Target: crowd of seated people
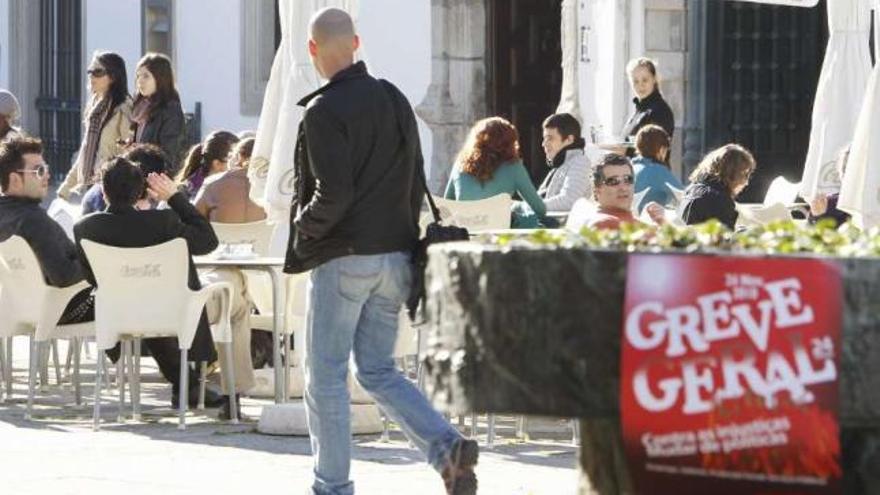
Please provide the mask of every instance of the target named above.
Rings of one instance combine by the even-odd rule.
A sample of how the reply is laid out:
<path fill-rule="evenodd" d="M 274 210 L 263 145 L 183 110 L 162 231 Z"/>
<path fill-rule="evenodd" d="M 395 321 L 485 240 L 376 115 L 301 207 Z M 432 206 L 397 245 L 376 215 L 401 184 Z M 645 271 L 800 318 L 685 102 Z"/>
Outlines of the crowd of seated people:
<path fill-rule="evenodd" d="M 57 194 L 65 200 L 80 195 L 83 218 L 73 227 L 77 242 L 86 239 L 118 247 L 148 247 L 179 236 L 187 240 L 192 255 L 209 253 L 219 245 L 210 223 L 248 223 L 266 220 L 266 211 L 251 200 L 247 170 L 255 139 L 217 130 L 189 150 L 180 167 L 183 138 L 183 116 L 170 62 L 164 55 L 146 54 L 137 65 L 135 98 L 128 95 L 124 60 L 113 52 L 96 52 L 87 70 L 92 95 L 83 116 L 84 136 L 76 158 Z M 596 206 L 585 225 L 598 229 L 616 229 L 627 223 L 661 225 L 668 220 L 667 210 L 673 208 L 683 224 L 694 225 L 714 218 L 733 230 L 737 222 L 736 196 L 745 188 L 757 164 L 750 151 L 731 143 L 708 153 L 690 176 L 687 188 L 670 169 L 672 114 L 660 95 L 654 65 L 641 58 L 629 68 L 637 108 L 626 129 L 627 138 L 634 139 L 634 149 L 607 150 L 591 165 L 579 120 L 569 113 L 554 113 L 541 122 L 547 174 L 536 188 L 520 154 L 519 132 L 511 122 L 496 116 L 475 122 L 453 163 L 444 195 L 448 200 L 473 201 L 504 194 L 512 196 L 511 226 L 515 228 L 558 227 L 550 212 L 568 213 L 578 200 L 590 200 Z M 49 166 L 43 161 L 41 141 L 28 137 L 13 124 L 20 111 L 16 98 L 6 90 L 0 92 L 0 242 L 15 234 L 24 237 L 37 255 L 49 285 L 65 287 L 84 279 L 96 285 L 84 255 L 39 205 L 48 192 Z M 242 394 L 254 385 L 249 336 L 252 305 L 244 275 L 237 269 L 215 269 L 197 273 L 191 264 L 189 279 L 191 289 L 214 281 L 229 281 L 235 289 L 232 304 L 236 384 L 222 384 L 225 394 Z M 178 357 L 175 339 L 148 339 L 147 345 L 172 388 L 173 400 L 177 402 Z M 208 324 L 219 317 L 218 301 L 208 303 L 191 352 L 193 360 L 217 359 Z M 824 216 L 843 223 L 848 217 L 836 208 L 836 194 L 811 201 L 812 221 Z M 62 319 L 67 322 L 93 318 L 91 290 L 76 296 Z M 229 404 L 218 394 L 208 395 L 208 405 Z M 845 153 L 838 163 L 841 175 L 846 162 Z M 680 203 L 675 193 L 684 190 Z"/>
<path fill-rule="evenodd" d="M 453 167 L 445 193 L 445 198 L 463 201 L 486 199 L 499 194 L 519 195 L 523 199 L 525 204 L 517 202 L 513 207 L 512 227 L 521 228 L 538 227 L 546 212 L 546 207 L 539 195 L 521 159 L 518 130 L 508 121 L 498 116 L 478 121 L 471 129 Z"/>
<path fill-rule="evenodd" d="M 186 240 L 191 255 L 209 254 L 219 245 L 210 222 L 239 223 L 266 219 L 265 211 L 250 200 L 246 170 L 254 142 L 252 137 L 241 142 L 234 133 L 217 130 L 191 149 L 180 173 L 176 174 L 184 137 L 183 116 L 170 62 L 164 55 L 146 54 L 137 65 L 135 101 L 128 95 L 124 60 L 113 52 L 96 52 L 87 71 L 92 95 L 83 117 L 84 136 L 79 151 L 57 194 L 66 201 L 79 197 L 82 217 L 72 228 L 76 244 L 40 205 L 49 193 L 50 165 L 44 162 L 42 141 L 30 137 L 13 125 L 20 111 L 16 97 L 6 90 L 0 92 L 0 243 L 15 235 L 25 238 L 40 263 L 47 284 L 63 288 L 86 280 L 94 287 L 96 283 L 79 243 L 83 238 L 115 247 L 148 247 L 179 237 Z M 250 350 L 250 314 L 253 309 L 243 274 L 235 269 L 196 271 L 191 261 L 188 286 L 194 290 L 209 282 L 224 281 L 232 283 L 231 320 L 236 384 L 220 383 L 225 395 L 240 394 L 252 388 L 255 382 Z M 164 377 L 172 386 L 172 406 L 178 406 L 180 357 L 176 338 L 151 338 L 144 341 Z M 189 353 L 189 361 L 216 361 L 220 350 L 215 348 L 208 326 L 220 318 L 220 302 L 215 297 L 206 306 Z M 73 297 L 59 323 L 74 323 L 94 320 L 94 299 L 90 288 Z M 230 417 L 229 399 L 209 388 L 205 398 L 206 407 L 222 407 L 219 417 Z M 189 373 L 189 405 L 194 406 L 198 397 L 198 373 Z M 120 355 L 118 346 L 107 354 L 115 362 Z"/>

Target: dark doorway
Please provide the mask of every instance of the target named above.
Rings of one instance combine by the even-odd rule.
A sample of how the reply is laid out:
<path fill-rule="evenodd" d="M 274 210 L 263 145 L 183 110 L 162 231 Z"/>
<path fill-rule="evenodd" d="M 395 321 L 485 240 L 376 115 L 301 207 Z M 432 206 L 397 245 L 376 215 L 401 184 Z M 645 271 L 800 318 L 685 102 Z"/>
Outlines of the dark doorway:
<path fill-rule="evenodd" d="M 707 3 L 706 114 L 706 143 L 709 149 L 730 142 L 742 144 L 754 153 L 758 162 L 758 169 L 749 186 L 740 197 L 740 201 L 761 201 L 772 179 L 780 174 L 795 182 L 800 181 L 809 141 L 812 107 L 828 35 L 825 1 L 814 8 L 784 7 L 732 1 Z"/>
<path fill-rule="evenodd" d="M 36 106 L 39 116 L 39 137 L 43 140 L 45 160 L 51 165 L 53 176 L 57 181 L 63 179 L 70 167 L 73 155 L 79 147 L 81 134 L 81 102 L 83 74 L 81 56 L 82 23 L 81 14 L 81 0 L 40 0 L 40 86 Z"/>
<path fill-rule="evenodd" d="M 562 0 L 490 0 L 487 4 L 489 63 L 489 73 L 487 101 L 490 114 L 504 117 L 510 120 L 519 130 L 522 155 L 526 166 L 537 184 L 547 172 L 544 153 L 541 146 L 542 136 L 541 124 L 544 118 L 553 113 L 558 104 L 563 76 L 561 65 L 561 10 Z"/>

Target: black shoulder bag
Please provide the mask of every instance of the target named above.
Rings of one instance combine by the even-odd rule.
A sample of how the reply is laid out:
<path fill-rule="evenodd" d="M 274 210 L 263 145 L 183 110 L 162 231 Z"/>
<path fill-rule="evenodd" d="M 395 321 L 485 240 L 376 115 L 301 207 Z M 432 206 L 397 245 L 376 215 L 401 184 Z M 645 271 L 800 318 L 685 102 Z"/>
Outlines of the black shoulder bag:
<path fill-rule="evenodd" d="M 452 241 L 469 240 L 469 233 L 466 228 L 443 225 L 441 219 L 439 211 L 428 188 L 423 168 L 416 165 L 416 172 L 419 176 L 421 187 L 425 194 L 434 220 L 426 228 L 425 236 L 419 239 L 412 254 L 412 261 L 413 278 L 409 296 L 406 303 L 409 317 L 414 322 L 419 307 L 426 298 L 425 279 L 425 272 L 428 260 L 427 248 L 432 244 Z M 401 146 L 407 146 L 407 133 L 401 121 L 397 107 L 400 103 L 400 99 L 397 95 L 398 91 L 388 80 L 380 79 L 381 83 L 391 99 L 392 107 L 401 137 Z"/>
<path fill-rule="evenodd" d="M 418 241 L 412 257 L 413 271 L 413 282 L 407 302 L 408 315 L 411 321 L 415 321 L 417 311 L 421 303 L 426 300 L 425 273 L 428 260 L 427 248 L 432 244 L 452 241 L 469 240 L 469 233 L 466 228 L 442 224 L 439 211 L 427 186 L 426 180 L 422 167 L 416 167 L 423 188 L 434 220 L 426 227 L 425 236 Z"/>

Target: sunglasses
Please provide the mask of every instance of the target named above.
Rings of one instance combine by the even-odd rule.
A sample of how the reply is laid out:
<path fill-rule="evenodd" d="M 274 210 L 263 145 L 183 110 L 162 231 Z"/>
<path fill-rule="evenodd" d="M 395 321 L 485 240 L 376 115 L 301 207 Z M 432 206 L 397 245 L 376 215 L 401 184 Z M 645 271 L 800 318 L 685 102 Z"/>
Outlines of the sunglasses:
<path fill-rule="evenodd" d="M 634 184 L 634 179 L 633 175 L 624 175 L 624 176 L 604 178 L 602 182 L 605 186 L 615 187 L 621 184 L 631 185 Z"/>
<path fill-rule="evenodd" d="M 95 68 L 93 69 L 88 69 L 87 72 L 88 75 L 97 78 L 105 76 L 107 73 L 105 69 L 101 68 Z"/>
<path fill-rule="evenodd" d="M 31 169 L 26 169 L 14 171 L 21 174 L 31 173 L 34 174 L 37 178 L 42 179 L 49 175 L 49 165 L 44 163 L 37 166 L 37 168 Z"/>

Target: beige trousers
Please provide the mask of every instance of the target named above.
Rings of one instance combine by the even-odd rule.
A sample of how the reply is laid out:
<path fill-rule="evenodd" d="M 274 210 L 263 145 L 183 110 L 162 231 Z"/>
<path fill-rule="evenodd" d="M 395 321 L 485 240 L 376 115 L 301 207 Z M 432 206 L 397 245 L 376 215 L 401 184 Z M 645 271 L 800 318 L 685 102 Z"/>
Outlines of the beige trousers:
<path fill-rule="evenodd" d="M 232 284 L 233 290 L 231 305 L 231 328 L 233 340 L 233 354 L 232 358 L 234 367 L 235 393 L 244 393 L 255 386 L 255 381 L 251 351 L 251 338 L 250 315 L 252 311 L 252 304 L 248 295 L 246 278 L 239 269 L 231 268 L 221 268 L 200 273 L 200 278 L 204 284 L 219 282 L 228 282 Z M 214 324 L 219 321 L 221 308 L 220 295 L 214 295 L 206 305 L 206 310 L 209 321 Z M 225 363 L 225 349 L 222 345 L 218 347 L 221 368 Z M 225 373 L 221 373 L 221 386 L 225 394 L 229 393 L 225 378 Z"/>

